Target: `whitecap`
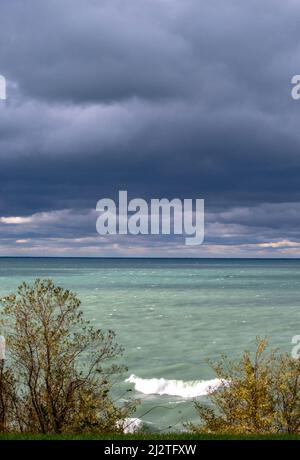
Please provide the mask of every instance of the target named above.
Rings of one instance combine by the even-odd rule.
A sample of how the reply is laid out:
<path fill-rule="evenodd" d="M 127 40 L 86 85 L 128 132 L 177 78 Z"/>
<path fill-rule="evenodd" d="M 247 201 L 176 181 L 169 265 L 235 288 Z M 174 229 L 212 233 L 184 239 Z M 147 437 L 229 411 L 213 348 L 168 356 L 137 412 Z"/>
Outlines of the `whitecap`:
<path fill-rule="evenodd" d="M 162 378 L 142 379 L 133 374 L 125 381 L 135 384 L 135 390 L 146 395 L 162 395 L 179 396 L 185 398 L 193 398 L 199 396 L 204 396 L 210 394 L 221 386 L 226 384 L 225 380 L 218 379 L 195 381 L 169 380 Z"/>
<path fill-rule="evenodd" d="M 138 418 L 127 418 L 123 421 L 125 422 L 118 422 L 118 426 L 122 426 L 123 432 L 126 433 L 135 433 L 140 430 L 143 424 L 142 420 Z"/>

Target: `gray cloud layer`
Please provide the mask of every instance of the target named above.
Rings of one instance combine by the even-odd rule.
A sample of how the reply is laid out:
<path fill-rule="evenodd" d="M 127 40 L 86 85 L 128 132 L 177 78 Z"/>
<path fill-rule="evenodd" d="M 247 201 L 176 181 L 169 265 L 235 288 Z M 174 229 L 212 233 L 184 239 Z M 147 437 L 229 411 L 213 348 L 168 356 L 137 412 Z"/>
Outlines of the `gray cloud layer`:
<path fill-rule="evenodd" d="M 208 211 L 207 242 L 212 245 L 262 244 L 266 241 L 298 241 L 298 213 L 300 198 L 299 176 L 300 172 L 300 103 L 291 99 L 291 76 L 300 72 L 300 5 L 296 0 L 230 1 L 174 0 L 60 0 L 38 1 L 4 0 L 1 5 L 0 28 L 0 73 L 8 78 L 8 101 L 0 104 L 0 216 L 28 216 L 68 209 L 83 215 L 95 206 L 98 199 L 105 196 L 114 198 L 119 189 L 127 189 L 132 197 L 204 197 Z M 37 238 L 57 238 L 57 229 L 40 220 L 35 230 L 1 224 L 3 244 L 10 251 L 19 251 L 19 242 L 14 249 L 14 238 L 31 240 L 27 247 L 32 248 Z M 62 245 L 72 245 L 70 238 L 95 237 L 92 221 L 88 226 L 83 222 L 74 229 L 68 218 L 59 228 Z"/>

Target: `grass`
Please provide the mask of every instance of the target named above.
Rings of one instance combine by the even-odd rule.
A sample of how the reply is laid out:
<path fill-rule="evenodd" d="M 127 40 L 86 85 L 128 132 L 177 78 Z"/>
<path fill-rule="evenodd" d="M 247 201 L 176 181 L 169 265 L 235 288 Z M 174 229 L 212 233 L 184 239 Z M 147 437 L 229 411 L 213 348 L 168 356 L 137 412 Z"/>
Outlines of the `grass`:
<path fill-rule="evenodd" d="M 2 433 L 0 436 L 0 440 L 38 440 L 42 441 L 55 440 L 80 440 L 97 441 L 95 440 L 115 441 L 119 440 L 128 441 L 144 440 L 153 441 L 175 441 L 218 440 L 300 440 L 300 435 L 290 435 L 286 434 L 278 435 L 230 435 L 222 434 L 218 435 L 202 434 L 177 433 L 161 434 L 142 434 L 113 434 L 109 435 L 83 434 L 79 435 L 71 434 L 64 434 L 58 435 L 50 434 L 46 435 L 38 434 Z"/>

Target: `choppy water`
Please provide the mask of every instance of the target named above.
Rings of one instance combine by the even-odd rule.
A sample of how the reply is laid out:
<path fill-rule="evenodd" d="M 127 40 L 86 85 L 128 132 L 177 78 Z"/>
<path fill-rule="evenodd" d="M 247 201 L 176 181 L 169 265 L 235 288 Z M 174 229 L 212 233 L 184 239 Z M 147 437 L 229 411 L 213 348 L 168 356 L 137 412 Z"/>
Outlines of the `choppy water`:
<path fill-rule="evenodd" d="M 300 260 L 233 260 L 163 259 L 5 259 L 0 259 L 0 296 L 5 295 L 14 291 L 21 281 L 31 281 L 37 278 L 52 278 L 58 283 L 77 292 L 82 302 L 82 308 L 88 318 L 93 320 L 98 327 L 115 329 L 119 341 L 125 348 L 124 360 L 129 368 L 127 383 L 123 382 L 115 391 L 122 396 L 128 387 L 133 389 L 133 395 L 142 398 L 142 404 L 136 415 L 156 430 L 167 430 L 170 425 L 180 429 L 182 422 L 195 418 L 191 397 L 203 397 L 215 377 L 206 362 L 207 358 L 216 359 L 222 352 L 234 358 L 245 349 L 252 348 L 257 335 L 269 337 L 271 346 L 277 346 L 286 351 L 292 350 L 291 340 L 293 335 L 300 335 Z"/>

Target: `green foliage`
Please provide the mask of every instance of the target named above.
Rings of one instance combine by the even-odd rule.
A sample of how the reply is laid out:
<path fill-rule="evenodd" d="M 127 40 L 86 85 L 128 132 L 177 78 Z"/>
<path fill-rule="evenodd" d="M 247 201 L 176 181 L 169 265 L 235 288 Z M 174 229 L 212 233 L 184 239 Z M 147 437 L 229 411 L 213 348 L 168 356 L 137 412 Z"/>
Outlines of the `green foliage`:
<path fill-rule="evenodd" d="M 185 432 L 181 433 L 172 433 L 148 434 L 140 433 L 130 434 L 108 433 L 102 434 L 94 433 L 72 434 L 42 434 L 20 433 L 0 433 L 0 441 L 5 440 L 77 440 L 99 440 L 112 441 L 116 440 L 129 441 L 137 440 L 160 441 L 186 441 L 209 440 L 262 440 L 291 440 L 300 441 L 300 435 L 284 434 L 254 435 L 256 434 L 216 434 L 196 433 Z"/>
<path fill-rule="evenodd" d="M 137 400 L 121 405 L 112 400 L 111 391 L 113 382 L 126 369 L 115 364 L 115 359 L 121 355 L 123 350 L 116 342 L 114 332 L 96 329 L 82 317 L 79 300 L 74 293 L 57 286 L 50 280 L 38 280 L 32 285 L 23 283 L 15 294 L 2 299 L 1 324 L 1 334 L 6 337 L 8 360 L 0 362 L 0 432 L 21 433 L 26 437 L 30 433 L 39 433 L 50 436 L 56 435 L 73 436 L 116 436 L 121 435 L 125 421 L 134 412 Z M 219 389 L 209 394 L 210 404 L 194 403 L 201 419 L 200 425 L 188 424 L 188 428 L 197 436 L 254 436 L 267 434 L 271 436 L 300 435 L 300 360 L 286 355 L 280 355 L 274 350 L 267 352 L 266 340 L 257 340 L 257 348 L 254 356 L 246 351 L 239 362 L 233 362 L 224 356 L 220 362 L 213 366 L 216 376 L 224 382 Z"/>
<path fill-rule="evenodd" d="M 122 431 L 122 425 L 125 418 L 131 415 L 135 408 L 135 400 L 121 406 L 115 404 L 110 395 L 113 377 L 117 376 L 124 371 L 124 367 L 113 364 L 112 360 L 120 356 L 123 350 L 115 343 L 115 335 L 113 331 L 104 332 L 91 326 L 90 322 L 85 320 L 79 308 L 81 303 L 74 293 L 57 286 L 50 280 L 37 280 L 32 286 L 24 283 L 18 289 L 17 294 L 2 299 L 2 333 L 6 338 L 8 358 L 1 375 L 0 396 L 0 413 L 3 413 L 2 430 L 39 433 L 114 432 Z"/>
<path fill-rule="evenodd" d="M 256 433 L 300 433 L 300 359 L 294 359 L 288 355 L 279 355 L 273 350 L 267 354 L 267 341 L 257 339 L 257 349 L 253 358 L 250 352 L 245 352 L 241 360 L 235 363 L 223 356 L 221 362 L 212 366 L 217 376 L 223 382 L 220 388 L 210 394 L 211 405 L 206 405 L 195 401 L 195 405 L 201 420 L 200 425 L 189 425 L 192 431 L 200 433 L 232 433 L 237 434 Z"/>

